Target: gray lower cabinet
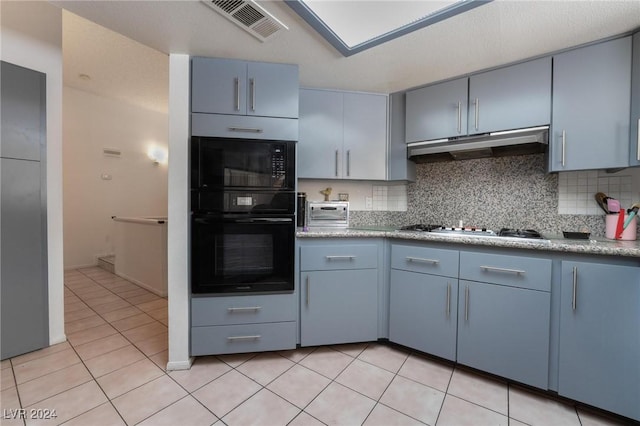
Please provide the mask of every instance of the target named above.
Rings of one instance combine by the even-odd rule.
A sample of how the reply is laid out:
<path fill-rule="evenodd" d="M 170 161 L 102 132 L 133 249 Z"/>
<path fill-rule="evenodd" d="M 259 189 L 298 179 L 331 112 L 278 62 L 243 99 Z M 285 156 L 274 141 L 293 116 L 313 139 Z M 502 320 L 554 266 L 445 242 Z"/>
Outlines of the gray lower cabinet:
<path fill-rule="evenodd" d="M 456 347 L 458 284 L 458 251 L 438 249 L 400 244 L 393 244 L 391 250 L 391 263 L 389 309 L 389 340 L 396 343 L 450 360 L 456 360 Z"/>
<path fill-rule="evenodd" d="M 562 271 L 560 321 L 559 394 L 636 420 L 640 420 L 640 330 L 638 325 L 640 320 L 640 267 L 624 266 L 594 263 L 562 261 Z"/>
<path fill-rule="evenodd" d="M 350 243 L 345 240 L 342 244 L 330 245 L 307 245 L 300 248 L 300 342 L 302 346 L 350 343 L 378 340 L 378 286 L 378 257 L 379 245 L 375 243 Z"/>
<path fill-rule="evenodd" d="M 300 108 L 298 158 L 298 178 L 380 180 L 386 180 L 388 96 L 379 94 L 347 92 L 330 90 L 308 89 L 300 89 Z"/>
<path fill-rule="evenodd" d="M 45 74 L 4 62 L 1 62 L 1 108 L 0 171 L 1 265 L 0 290 L 1 360 L 49 346 L 47 260 L 46 193 L 46 78 Z"/>
<path fill-rule="evenodd" d="M 191 356 L 295 349 L 297 337 L 297 299 L 294 293 L 282 294 L 202 297 L 194 296 L 191 301 Z"/>
<path fill-rule="evenodd" d="M 561 171 L 629 167 L 629 133 L 632 45 L 631 36 L 580 48 L 553 56 L 553 76 L 552 131 L 550 135 L 549 166 L 550 171 Z"/>
<path fill-rule="evenodd" d="M 632 71 L 631 111 L 630 134 L 630 165 L 635 166 L 640 166 L 640 31 L 639 33 L 634 34 L 632 42 L 633 46 Z"/>
<path fill-rule="evenodd" d="M 457 358 L 459 363 L 543 389 L 548 389 L 549 360 L 550 316 L 551 260 L 494 254 L 461 252 L 460 257 Z"/>

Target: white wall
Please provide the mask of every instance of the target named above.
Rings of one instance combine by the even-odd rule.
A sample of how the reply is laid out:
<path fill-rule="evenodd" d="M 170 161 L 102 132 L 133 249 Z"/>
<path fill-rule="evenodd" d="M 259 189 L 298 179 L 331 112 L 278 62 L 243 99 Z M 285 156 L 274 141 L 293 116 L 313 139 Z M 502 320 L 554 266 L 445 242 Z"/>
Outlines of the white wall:
<path fill-rule="evenodd" d="M 64 331 L 63 241 L 62 153 L 62 13 L 60 9 L 45 2 L 11 2 L 1 1 L 0 6 L 1 23 L 0 34 L 0 58 L 5 61 L 41 72 L 46 73 L 47 143 L 46 165 L 47 171 L 47 225 L 49 304 L 49 334 L 50 344 L 54 344 L 67 340 Z"/>
<path fill-rule="evenodd" d="M 166 151 L 168 147 L 168 115 L 64 86 L 63 158 L 64 172 L 64 268 L 73 268 L 96 264 L 96 256 L 114 253 L 114 243 L 115 227 L 111 216 L 167 216 L 167 163 L 154 164 L 147 154 L 148 148 L 153 145 L 161 147 Z M 121 151 L 121 157 L 104 156 L 103 148 L 114 148 Z M 102 179 L 105 174 L 110 176 L 110 180 Z"/>

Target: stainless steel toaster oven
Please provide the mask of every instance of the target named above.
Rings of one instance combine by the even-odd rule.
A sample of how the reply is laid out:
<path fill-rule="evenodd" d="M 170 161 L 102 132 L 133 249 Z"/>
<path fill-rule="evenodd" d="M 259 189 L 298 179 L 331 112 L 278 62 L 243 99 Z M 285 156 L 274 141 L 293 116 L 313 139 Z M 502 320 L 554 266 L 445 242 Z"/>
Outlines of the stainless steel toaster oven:
<path fill-rule="evenodd" d="M 341 201 L 308 201 L 306 210 L 307 214 L 307 227 L 348 227 L 349 223 L 349 203 Z"/>

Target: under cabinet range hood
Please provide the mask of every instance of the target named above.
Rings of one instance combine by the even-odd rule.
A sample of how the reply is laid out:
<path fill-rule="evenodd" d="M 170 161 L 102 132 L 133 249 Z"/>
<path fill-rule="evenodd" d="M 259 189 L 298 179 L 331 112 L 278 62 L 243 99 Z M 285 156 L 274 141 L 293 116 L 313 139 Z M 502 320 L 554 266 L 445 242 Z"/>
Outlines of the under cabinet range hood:
<path fill-rule="evenodd" d="M 411 143 L 407 145 L 408 158 L 417 163 L 423 163 L 439 161 L 475 159 L 497 156 L 520 155 L 545 152 L 548 145 L 548 126 L 530 128 L 454 138 Z"/>

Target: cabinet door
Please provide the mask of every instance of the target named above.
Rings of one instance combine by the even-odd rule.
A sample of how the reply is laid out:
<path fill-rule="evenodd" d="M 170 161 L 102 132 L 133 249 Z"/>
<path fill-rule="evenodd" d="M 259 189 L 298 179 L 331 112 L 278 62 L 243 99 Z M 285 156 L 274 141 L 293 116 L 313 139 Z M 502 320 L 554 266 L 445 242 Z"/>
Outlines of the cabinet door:
<path fill-rule="evenodd" d="M 384 95 L 353 93 L 344 93 L 344 111 L 343 115 L 344 129 L 344 149 L 343 176 L 348 179 L 359 179 L 382 180 L 386 179 L 387 117 L 387 108 L 388 98 Z"/>
<path fill-rule="evenodd" d="M 543 389 L 547 389 L 548 377 L 550 306 L 550 293 L 538 291 L 460 280 L 459 285 L 458 336 L 457 359 L 459 363 Z"/>
<path fill-rule="evenodd" d="M 301 89 L 299 97 L 300 110 L 298 154 L 298 178 L 318 178 L 322 179 L 342 177 L 340 157 L 342 153 L 343 139 L 343 98 L 342 93 L 333 91 L 306 89 Z"/>
<path fill-rule="evenodd" d="M 631 130 L 630 141 L 630 165 L 640 166 L 640 32 L 633 36 L 632 90 L 631 93 L 631 121 L 630 126 Z"/>
<path fill-rule="evenodd" d="M 465 135 L 467 131 L 468 80 L 466 77 L 408 92 L 406 96 L 406 143 L 446 138 Z"/>
<path fill-rule="evenodd" d="M 306 272 L 301 274 L 301 346 L 307 346 L 372 341 L 377 339 L 378 286 L 376 269 L 352 270 Z"/>
<path fill-rule="evenodd" d="M 247 114 L 252 115 L 268 117 L 298 118 L 299 112 L 298 106 L 299 88 L 298 65 L 249 62 L 247 72 L 248 80 L 247 101 Z"/>
<path fill-rule="evenodd" d="M 554 56 L 553 83 L 553 109 L 550 154 L 550 170 L 555 171 L 625 167 L 629 166 L 629 133 L 631 70 L 631 36 L 574 50 Z"/>
<path fill-rule="evenodd" d="M 245 115 L 247 109 L 246 105 L 247 97 L 247 62 L 229 59 L 196 57 L 192 59 L 191 80 L 192 93 L 191 100 L 192 112 Z"/>
<path fill-rule="evenodd" d="M 390 287 L 389 340 L 396 343 L 450 360 L 455 361 L 456 355 L 456 338 L 458 287 L 457 279 L 436 276 L 392 269 Z"/>
<path fill-rule="evenodd" d="M 551 56 L 471 76 L 469 80 L 469 90 L 468 133 L 472 134 L 515 129 L 545 125 L 549 125 L 551 117 Z"/>
<path fill-rule="evenodd" d="M 45 74 L 1 61 L 1 68 L 2 82 L 0 92 L 2 93 L 0 109 L 2 116 L 0 156 L 6 158 L 22 159 L 39 161 L 41 150 L 45 142 L 46 129 L 45 86 L 46 78 Z"/>
<path fill-rule="evenodd" d="M 635 419 L 640 421 L 640 332 L 638 326 L 640 319 L 640 267 L 629 267 L 590 263 L 562 262 L 562 278 L 560 323 L 559 394 L 607 410 Z"/>

